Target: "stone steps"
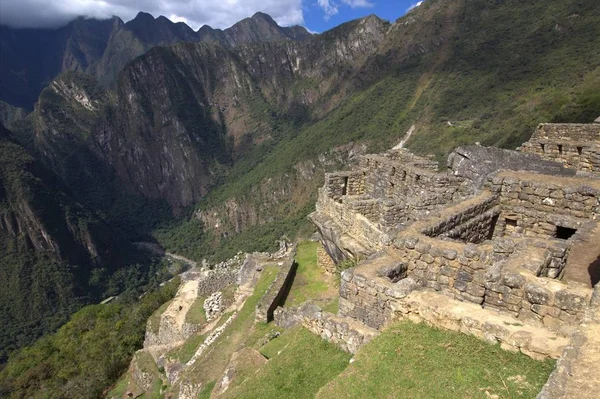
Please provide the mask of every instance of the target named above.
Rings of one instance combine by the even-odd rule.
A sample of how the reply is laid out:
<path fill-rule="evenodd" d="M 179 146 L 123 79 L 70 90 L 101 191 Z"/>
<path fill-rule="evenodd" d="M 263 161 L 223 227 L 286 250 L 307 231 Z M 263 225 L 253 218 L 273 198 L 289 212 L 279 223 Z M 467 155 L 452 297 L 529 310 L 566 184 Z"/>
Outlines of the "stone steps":
<path fill-rule="evenodd" d="M 424 322 L 434 326 L 475 336 L 491 343 L 499 343 L 503 349 L 511 351 L 519 351 L 535 359 L 553 358 L 557 359 L 561 354 L 563 349 L 568 343 L 568 338 L 560 336 L 546 329 L 528 324 L 511 316 L 494 311 L 469 302 L 462 302 L 440 293 L 427 291 L 418 291 L 410 294 L 403 300 L 393 305 L 396 315 L 414 322 Z"/>

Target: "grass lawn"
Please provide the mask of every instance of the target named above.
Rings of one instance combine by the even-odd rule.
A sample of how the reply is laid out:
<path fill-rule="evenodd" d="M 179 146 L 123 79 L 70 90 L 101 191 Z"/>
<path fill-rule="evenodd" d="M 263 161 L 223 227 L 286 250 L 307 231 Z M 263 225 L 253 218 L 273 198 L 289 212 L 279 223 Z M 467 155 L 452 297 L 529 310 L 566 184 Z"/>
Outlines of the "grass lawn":
<path fill-rule="evenodd" d="M 198 334 L 192 336 L 187 339 L 183 345 L 175 349 L 168 353 L 168 357 L 176 359 L 183 364 L 188 362 L 192 357 L 198 348 L 204 341 L 206 337 L 202 334 Z"/>
<path fill-rule="evenodd" d="M 231 398 L 313 398 L 320 388 L 334 378 L 348 366 L 351 355 L 338 349 L 335 345 L 328 342 L 302 328 L 296 327 L 285 332 L 278 338 L 268 343 L 259 351 L 271 359 L 249 378 L 244 381 L 237 381 L 236 386 L 230 387 L 224 397 Z"/>
<path fill-rule="evenodd" d="M 355 357 L 355 361 L 338 377 L 320 390 L 317 398 L 390 398 L 394 397 L 415 398 L 488 398 L 492 395 L 502 398 L 534 398 L 554 368 L 554 361 L 539 362 L 519 353 L 513 353 L 502 350 L 498 345 L 490 345 L 473 337 L 454 332 L 440 330 L 423 325 L 404 321 L 393 325 L 372 341 L 361 348 Z"/>
<path fill-rule="evenodd" d="M 203 306 L 206 299 L 206 297 L 202 296 L 198 296 L 194 302 L 190 307 L 186 315 L 185 320 L 187 323 L 200 325 L 204 325 L 206 322 L 206 316 L 205 311 Z"/>
<path fill-rule="evenodd" d="M 294 281 L 284 305 L 290 307 L 300 305 L 309 299 L 321 307 L 337 310 L 337 306 L 333 306 L 332 302 L 336 301 L 338 295 L 333 276 L 326 274 L 323 268 L 317 266 L 317 248 L 320 243 L 308 241 L 299 244 L 297 248 L 296 261 L 298 265 Z"/>

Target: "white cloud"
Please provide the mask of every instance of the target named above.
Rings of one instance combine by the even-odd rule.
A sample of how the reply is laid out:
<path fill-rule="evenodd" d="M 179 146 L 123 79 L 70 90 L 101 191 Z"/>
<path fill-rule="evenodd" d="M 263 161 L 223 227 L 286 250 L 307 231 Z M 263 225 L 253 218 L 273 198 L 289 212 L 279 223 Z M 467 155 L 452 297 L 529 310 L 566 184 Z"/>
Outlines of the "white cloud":
<path fill-rule="evenodd" d="M 323 10 L 325 14 L 325 20 L 328 20 L 332 16 L 338 13 L 340 5 L 334 0 L 318 0 L 317 3 Z M 348 6 L 352 8 L 357 8 L 361 7 L 366 8 L 372 7 L 375 5 L 368 0 L 340 0 L 342 4 Z"/>
<path fill-rule="evenodd" d="M 0 24 L 16 27 L 54 27 L 64 25 L 71 20 L 79 16 L 102 18 L 107 18 L 116 15 L 126 21 L 135 17 L 139 11 L 147 12 L 156 17 L 163 15 L 173 20 L 187 22 L 194 30 L 205 24 L 218 28 L 226 28 L 246 17 L 250 16 L 259 11 L 269 14 L 281 25 L 287 26 L 304 23 L 302 0 L 143 0 L 0 0 Z M 353 0 L 361 2 L 366 0 Z"/>
<path fill-rule="evenodd" d="M 369 8 L 374 6 L 375 5 L 371 2 L 367 0 L 341 0 L 343 4 L 344 3 L 352 8 L 362 7 Z"/>
<path fill-rule="evenodd" d="M 333 1 L 327 0 L 318 0 L 319 5 L 323 10 L 325 14 L 325 19 L 327 20 L 332 16 L 338 13 L 338 6 Z"/>
<path fill-rule="evenodd" d="M 408 12 L 415 8 L 420 6 L 423 2 L 424 1 L 418 1 L 418 2 L 413 4 L 407 8 L 407 12 Z"/>

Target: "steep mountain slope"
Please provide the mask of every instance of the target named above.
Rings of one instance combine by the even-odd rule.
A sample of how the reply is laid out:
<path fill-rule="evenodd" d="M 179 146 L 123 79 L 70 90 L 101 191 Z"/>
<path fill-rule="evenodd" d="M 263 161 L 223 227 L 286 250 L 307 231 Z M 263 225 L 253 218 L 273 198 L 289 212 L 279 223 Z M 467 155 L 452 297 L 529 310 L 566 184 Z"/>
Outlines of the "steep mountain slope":
<path fill-rule="evenodd" d="M 310 204 L 310 196 L 320 184 L 321 173 L 303 184 L 303 193 L 282 195 L 277 203 L 268 199 L 282 187 L 281 182 L 295 182 L 301 174 L 299 165 L 318 164 L 320 156 L 332 148 L 352 141 L 367 142 L 373 152 L 396 145 L 412 125 L 415 131 L 407 144 L 408 148 L 421 154 L 434 153 L 444 166 L 446 156 L 455 146 L 477 142 L 514 148 L 529 137 L 538 123 L 551 121 L 592 122 L 600 112 L 600 54 L 594 50 L 600 36 L 600 6 L 591 1 L 530 2 L 444 1 L 429 0 L 392 25 L 375 52 L 364 61 L 359 68 L 337 84 L 348 96 L 324 117 L 295 129 L 293 134 L 260 154 L 253 163 L 241 162 L 234 167 L 226 184 L 211 192 L 199 207 L 198 217 L 173 229 L 160 231 L 159 237 L 168 246 L 198 257 L 204 249 L 189 242 L 191 226 L 202 226 L 215 237 L 232 237 L 232 233 L 248 231 L 234 240 L 238 244 L 247 243 L 260 232 L 273 236 L 297 225 L 302 212 L 294 213 L 289 209 L 302 209 L 302 204 Z M 262 217 L 245 218 L 239 210 L 250 216 L 259 213 Z"/>
<path fill-rule="evenodd" d="M 12 105 L 29 109 L 45 86 L 61 72 L 70 71 L 84 71 L 96 76 L 103 85 L 113 84 L 117 75 L 127 63 L 156 45 L 167 45 L 179 42 L 217 41 L 228 47 L 255 42 L 287 40 L 303 40 L 311 35 L 303 28 L 298 26 L 287 28 L 280 27 L 266 14 L 258 13 L 225 30 L 215 30 L 207 26 L 196 32 L 184 23 L 173 23 L 162 15 L 156 19 L 149 14 L 141 12 L 134 19 L 126 23 L 117 17 L 105 20 L 86 19 L 80 18 L 59 29 L 16 29 L 0 25 L 0 99 Z"/>
<path fill-rule="evenodd" d="M 33 113 L 15 127 L 18 136 L 50 168 L 55 170 L 84 203 L 96 202 L 95 197 L 105 198 L 110 195 L 89 190 L 110 184 L 115 176 L 129 193 L 166 201 L 176 212 L 200 200 L 234 162 L 252 151 L 258 143 L 283 141 L 290 129 L 340 102 L 338 82 L 360 65 L 360 60 L 374 50 L 383 37 L 388 24 L 374 16 L 342 26 L 326 34 L 298 42 L 290 41 L 240 46 L 230 50 L 217 43 L 180 43 L 167 47 L 157 47 L 128 65 L 121 74 L 116 89 L 106 91 L 88 75 L 69 73 L 61 74 L 42 93 Z"/>
<path fill-rule="evenodd" d="M 198 260 L 244 249 L 260 250 L 284 233 L 289 236 L 301 229 L 325 170 L 351 163 L 357 153 L 394 146 L 411 126 L 415 127 L 407 147 L 421 154 L 434 153 L 441 161 L 453 146 L 478 142 L 513 147 L 525 139 L 541 121 L 591 122 L 600 111 L 600 55 L 596 50 L 600 41 L 600 7 L 593 1 L 543 1 L 429 0 L 391 25 L 373 16 L 348 23 L 326 33 L 298 41 L 295 29 L 279 33 L 262 14 L 256 26 L 239 33 L 204 30 L 204 42 L 154 47 L 125 66 L 114 89 L 105 89 L 94 77 L 76 72 L 60 74 L 41 94 L 33 113 L 14 124 L 12 137 L 62 180 L 46 187 L 69 193 L 63 203 L 82 203 L 100 213 L 113 226 L 124 227 L 131 237 L 152 231 L 170 249 Z M 120 39 L 112 32 L 102 59 L 110 53 L 119 60 L 105 64 L 116 65 L 146 51 L 145 43 L 156 40 L 151 28 L 157 28 L 159 40 L 186 41 L 190 31 L 183 26 L 140 16 L 147 21 L 134 29 L 119 27 Z M 156 230 L 158 213 L 166 210 L 190 216 Z M 3 184 L 3 198 L 19 198 L 19 184 Z M 11 264 L 26 265 L 18 251 L 9 257 Z M 18 169 L 37 162 L 28 155 L 29 162 L 15 160 Z M 96 68 L 96 76 L 108 76 L 116 71 Z M 273 38 L 273 42 L 245 43 L 259 37 Z M 72 280 L 86 287 L 89 275 Z M 86 240 L 76 241 L 71 248 L 87 247 Z M 102 64 L 81 62 L 90 71 Z M 19 154 L 11 141 L 8 153 Z M 195 212 L 185 213 L 186 208 L 196 204 Z M 64 226 L 62 215 L 54 224 Z M 94 262 L 84 253 L 85 262 Z M 139 224 L 130 223 L 133 215 Z"/>
<path fill-rule="evenodd" d="M 72 200 L 60 179 L 28 154 L 24 149 L 9 139 L 10 133 L 0 124 L 0 279 L 3 283 L 3 288 L 0 292 L 0 314 L 3 327 L 0 334 L 0 360 L 17 345 L 27 343 L 45 332 L 51 331 L 64 322 L 69 314 L 96 297 L 104 287 L 94 285 L 90 280 L 94 272 L 111 273 L 124 264 L 127 252 L 132 250 L 116 232 L 94 214 Z"/>
<path fill-rule="evenodd" d="M 44 87 L 63 70 L 85 70 L 102 57 L 112 32 L 122 26 L 122 21 L 114 19 L 100 21 L 80 18 L 59 29 L 15 29 L 0 25 L 0 99 L 14 106 L 30 109 Z"/>

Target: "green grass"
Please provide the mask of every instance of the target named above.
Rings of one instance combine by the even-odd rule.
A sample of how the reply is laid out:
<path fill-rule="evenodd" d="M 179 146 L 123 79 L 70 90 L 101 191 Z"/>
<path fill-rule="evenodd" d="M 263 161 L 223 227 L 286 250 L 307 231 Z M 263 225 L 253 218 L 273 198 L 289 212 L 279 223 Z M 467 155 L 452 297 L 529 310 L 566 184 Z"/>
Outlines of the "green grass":
<path fill-rule="evenodd" d="M 160 306 L 158 310 L 155 311 L 149 319 L 149 325 L 150 329 L 154 334 L 158 334 L 160 326 L 160 322 L 162 314 L 166 311 L 172 300 L 168 300 L 170 301 L 166 302 Z"/>
<path fill-rule="evenodd" d="M 324 269 L 317 265 L 317 250 L 319 243 L 315 242 L 307 241 L 298 245 L 295 259 L 298 265 L 293 283 L 284 306 L 297 306 L 309 300 L 323 306 L 327 306 L 333 303 L 337 296 L 337 292 L 334 287 L 334 282 L 333 278 L 325 273 Z"/>
<path fill-rule="evenodd" d="M 198 348 L 205 340 L 205 336 L 201 334 L 197 334 L 188 338 L 183 345 L 179 347 L 168 353 L 167 357 L 173 358 L 183 364 L 189 361 L 192 357 Z"/>
<path fill-rule="evenodd" d="M 204 386 L 200 392 L 198 398 L 199 399 L 210 399 L 211 393 L 216 383 L 216 381 L 212 381 Z"/>
<path fill-rule="evenodd" d="M 256 346 L 260 339 L 269 331 L 275 327 L 271 324 L 259 323 L 254 323 L 255 308 L 256 304 L 276 277 L 279 268 L 273 264 L 264 268 L 252 295 L 248 297 L 244 305 L 239 311 L 236 317 L 221 335 L 195 363 L 192 367 L 185 371 L 183 378 L 187 378 L 196 383 L 208 384 L 219 379 L 227 366 L 233 353 L 243 348 Z M 224 314 L 221 319 L 221 323 L 225 322 L 230 314 Z"/>
<path fill-rule="evenodd" d="M 115 397 L 117 398 L 121 398 L 126 392 L 128 384 L 129 378 L 128 374 L 124 373 L 120 378 L 112 389 L 107 393 L 106 397 L 109 398 Z"/>
<path fill-rule="evenodd" d="M 522 354 L 505 351 L 497 345 L 490 345 L 473 337 L 450 331 L 444 331 L 411 322 L 400 322 L 393 325 L 372 341 L 361 348 L 349 368 L 319 392 L 318 398 L 382 398 L 395 397 L 418 398 L 487 398 L 487 393 L 504 398 L 533 398 L 544 384 L 554 367 L 554 361 L 549 360 L 542 362 L 536 361 Z"/>
<path fill-rule="evenodd" d="M 261 351 L 270 357 L 269 362 L 262 366 L 256 374 L 228 390 L 225 397 L 230 398 L 313 398 L 319 388 L 335 377 L 346 368 L 351 355 L 342 351 L 332 344 L 302 328 L 295 328 L 287 331 L 278 338 L 265 345 Z"/>
<path fill-rule="evenodd" d="M 323 310 L 330 313 L 337 314 L 339 309 L 339 296 L 336 296 L 330 303 L 322 307 Z"/>
<path fill-rule="evenodd" d="M 198 296 L 188 311 L 185 318 L 185 322 L 192 324 L 202 325 L 206 323 L 206 316 L 205 311 L 203 305 L 206 299 L 206 298 L 202 296 Z"/>

